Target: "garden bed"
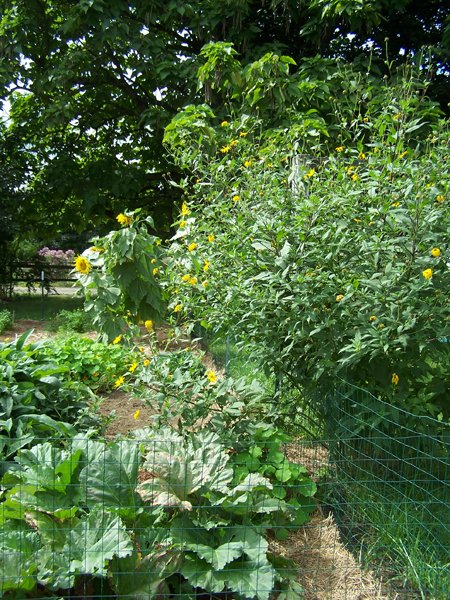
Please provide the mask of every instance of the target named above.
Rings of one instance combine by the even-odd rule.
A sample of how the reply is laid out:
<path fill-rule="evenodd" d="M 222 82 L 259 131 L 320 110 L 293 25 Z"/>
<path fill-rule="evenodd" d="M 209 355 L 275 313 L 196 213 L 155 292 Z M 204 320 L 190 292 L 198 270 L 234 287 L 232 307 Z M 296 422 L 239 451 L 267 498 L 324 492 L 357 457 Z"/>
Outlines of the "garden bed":
<path fill-rule="evenodd" d="M 355 559 L 342 542 L 339 530 L 334 521 L 333 516 L 319 506 L 313 515 L 312 520 L 296 532 L 289 534 L 288 539 L 283 542 L 273 540 L 271 544 L 272 550 L 281 556 L 292 559 L 298 567 L 298 580 L 304 588 L 306 600 L 339 600 L 343 598 L 350 600 L 359 600 L 373 598 L 388 598 L 383 593 L 381 584 L 370 572 L 362 570 Z M 140 428 L 151 423 L 152 417 L 157 415 L 159 409 L 129 392 L 117 389 L 103 396 L 97 411 L 107 423 L 105 435 L 107 439 L 112 439 Z M 293 462 L 304 465 L 313 479 L 319 480 L 328 466 L 328 454 L 326 448 L 319 445 L 311 446 L 299 440 L 286 446 L 286 457 Z M 0 340 L 13 339 L 26 331 L 34 330 L 28 341 L 37 341 L 50 338 L 53 334 L 48 331 L 48 322 L 33 320 L 21 320 L 15 322 L 14 327 L 0 336 Z M 167 330 L 161 329 L 156 333 L 159 343 L 167 346 L 172 344 Z M 211 355 L 206 355 L 207 369 L 215 368 Z M 150 349 L 144 346 L 144 354 L 149 355 Z M 95 333 L 87 335 L 94 337 Z"/>

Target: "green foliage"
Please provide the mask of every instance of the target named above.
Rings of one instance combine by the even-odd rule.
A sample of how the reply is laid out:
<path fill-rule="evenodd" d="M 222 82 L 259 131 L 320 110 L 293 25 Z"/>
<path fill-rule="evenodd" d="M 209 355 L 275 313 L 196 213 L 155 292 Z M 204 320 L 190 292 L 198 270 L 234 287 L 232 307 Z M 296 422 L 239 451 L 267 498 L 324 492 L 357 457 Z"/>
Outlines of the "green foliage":
<path fill-rule="evenodd" d="M 217 138 L 223 145 L 214 156 L 205 153 L 203 162 L 193 161 L 195 182 L 171 244 L 168 289 L 172 294 L 171 307 L 182 306 L 181 315 L 215 331 L 230 331 L 265 369 L 315 397 L 335 384 L 337 376 L 344 377 L 417 414 L 437 415 L 448 410 L 448 296 L 449 280 L 447 237 L 449 225 L 448 196 L 448 129 L 431 123 L 434 107 L 414 94 L 414 80 L 408 79 L 403 89 L 394 86 L 368 101 L 364 111 L 350 120 L 344 115 L 338 134 L 339 144 L 330 151 L 304 139 L 301 148 L 294 142 L 296 129 L 285 131 L 284 145 L 275 130 L 258 135 L 253 120 L 243 116 L 217 128 Z M 318 400 L 322 415 L 329 409 Z"/>
<path fill-rule="evenodd" d="M 63 333 L 66 332 L 73 332 L 84 333 L 92 329 L 92 325 L 85 311 L 81 309 L 71 310 L 67 310 L 63 309 L 54 317 L 50 327 L 55 330 Z"/>
<path fill-rule="evenodd" d="M 105 588 L 118 595 L 149 598 L 179 590 L 181 584 L 190 594 L 199 589 L 205 592 L 233 591 L 240 596 L 268 599 L 274 586 L 286 593 L 298 592 L 298 585 L 291 581 L 289 565 L 272 557 L 268 550 L 266 531 L 277 524 L 277 518 L 284 518 L 291 528 L 306 520 L 313 505 L 300 506 L 273 493 L 274 488 L 269 479 L 257 474 L 238 475 L 228 449 L 216 434 L 203 431 L 181 435 L 167 428 L 156 431 L 142 431 L 143 441 L 127 440 L 107 444 L 81 436 L 73 440 L 70 449 L 60 450 L 45 442 L 22 452 L 15 459 L 16 467 L 3 476 L 4 497 L 0 509 L 2 548 L 2 593 L 11 590 L 32 591 L 38 583 L 48 589 L 56 591 L 73 587 L 81 576 L 103 578 Z M 144 451 L 145 461 L 141 459 L 140 447 Z M 305 487 L 303 496 L 312 495 Z"/>
<path fill-rule="evenodd" d="M 328 123 L 337 121 L 331 110 L 326 112 L 330 97 L 344 103 L 350 96 L 339 93 L 340 85 L 333 85 L 341 66 L 362 67 L 363 74 L 372 68 L 374 75 L 369 92 L 381 86 L 394 67 L 419 57 L 426 47 L 434 98 L 448 111 L 450 27 L 446 0 L 404 0 L 390 3 L 385 0 L 273 0 L 262 3 L 258 0 L 236 0 L 222 3 L 193 0 L 188 4 L 153 0 L 151 8 L 137 0 L 47 2 L 0 1 L 0 42 L 3 60 L 0 69 L 0 94 L 10 115 L 0 127 L 0 193 L 2 257 L 9 255 L 9 243 L 16 236 L 22 239 L 32 232 L 49 237 L 67 228 L 85 231 L 95 226 L 110 226 L 110 218 L 122 206 L 143 207 L 158 218 L 158 226 L 168 232 L 172 208 L 179 199 L 179 190 L 168 183 L 181 175 L 162 149 L 163 129 L 184 105 L 199 102 L 196 74 L 200 75 L 207 102 L 220 111 L 231 95 L 258 109 L 265 119 L 283 119 L 297 93 L 326 113 Z M 307 62 L 328 60 L 332 61 L 326 81 L 313 70 Z M 292 81 L 283 77 L 287 64 L 280 56 L 293 56 L 292 69 L 301 75 Z M 245 77 L 237 66 L 237 56 L 244 67 L 253 63 Z M 253 83 L 239 93 L 247 74 Z"/>
<path fill-rule="evenodd" d="M 16 460 L 17 468 L 4 476 L 3 484 L 8 490 L 0 507 L 0 520 L 2 524 L 2 547 L 6 548 L 2 556 L 2 591 L 13 590 L 34 590 L 38 582 L 52 590 L 72 588 L 78 575 L 108 576 L 107 566 L 114 557 L 124 557 L 130 555 L 133 549 L 132 539 L 117 511 L 121 500 L 128 500 L 133 491 L 125 482 L 136 479 L 138 460 L 137 448 L 123 447 L 123 457 L 127 459 L 123 464 L 116 459 L 121 447 L 117 445 L 108 450 L 105 444 L 78 437 L 70 450 L 60 450 L 48 443 L 40 444 L 20 453 Z M 106 495 L 108 482 L 114 483 L 118 473 L 122 474 L 122 487 L 117 488 L 112 502 Z M 102 465 L 105 482 L 97 480 L 96 466 Z M 103 501 L 101 505 L 96 503 L 99 494 Z"/>
<path fill-rule="evenodd" d="M 10 329 L 13 324 L 14 321 L 12 313 L 8 310 L 7 309 L 3 309 L 1 310 L 0 311 L 0 333 L 2 333 L 6 330 Z"/>
<path fill-rule="evenodd" d="M 75 382 L 80 382 L 97 392 L 104 392 L 112 389 L 120 376 L 131 377 L 132 375 L 128 368 L 135 362 L 143 362 L 137 353 L 120 344 L 107 344 L 93 340 L 89 338 L 76 335 L 66 337 L 57 337 L 42 347 L 41 354 L 65 370 L 67 378 Z"/>
<path fill-rule="evenodd" d="M 75 429 L 68 423 L 75 423 L 79 426 L 86 426 L 95 422 L 86 412 L 87 400 L 92 398 L 92 394 L 87 387 L 71 381 L 67 377 L 69 371 L 68 367 L 53 360 L 51 353 L 46 353 L 41 343 L 27 344 L 28 332 L 14 342 L 0 344 L 0 399 L 1 403 L 0 422 L 0 449 L 2 457 L 2 472 L 8 460 L 12 459 L 19 449 L 26 447 L 41 438 L 66 438 L 74 435 Z"/>
<path fill-rule="evenodd" d="M 159 322 L 164 308 L 158 278 L 162 265 L 158 256 L 158 247 L 160 240 L 154 236 L 148 234 L 148 227 L 153 227 L 152 218 L 140 219 L 137 212 L 120 214 L 117 218 L 122 228 L 111 232 L 104 237 L 95 239 L 95 245 L 84 252 L 82 256 L 77 258 L 75 267 L 78 280 L 83 287 L 86 299 L 85 308 L 93 324 L 102 334 L 105 341 L 109 341 L 128 331 L 135 332 L 138 324 L 150 319 Z"/>

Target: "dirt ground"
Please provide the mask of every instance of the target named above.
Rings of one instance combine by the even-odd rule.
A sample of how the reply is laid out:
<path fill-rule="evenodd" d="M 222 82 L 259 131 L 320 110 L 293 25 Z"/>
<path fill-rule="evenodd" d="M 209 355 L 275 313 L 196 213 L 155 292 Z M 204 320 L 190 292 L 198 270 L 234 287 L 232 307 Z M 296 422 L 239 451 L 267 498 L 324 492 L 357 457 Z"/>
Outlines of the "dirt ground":
<path fill-rule="evenodd" d="M 290 535 L 286 542 L 271 542 L 271 550 L 295 561 L 298 567 L 298 580 L 304 588 L 305 594 L 304 600 L 396 600 L 400 596 L 386 593 L 384 584 L 369 571 L 362 570 L 353 554 L 345 547 L 339 530 L 332 515 L 319 506 L 309 523 Z M 157 411 L 132 394 L 117 390 L 103 398 L 99 412 L 108 421 L 106 437 L 111 438 L 151 424 L 152 417 Z M 312 477 L 318 477 L 328 465 L 328 454 L 326 448 L 319 446 L 311 447 L 305 444 L 293 443 L 286 446 L 286 455 L 289 460 L 305 465 Z M 11 341 L 26 331 L 33 330 L 29 341 L 36 341 L 51 338 L 52 333 L 46 330 L 46 321 L 17 320 L 12 329 L 0 335 L 0 341 Z M 166 329 L 157 332 L 160 343 L 170 346 Z M 207 357 L 207 368 L 215 368 L 211 357 Z"/>

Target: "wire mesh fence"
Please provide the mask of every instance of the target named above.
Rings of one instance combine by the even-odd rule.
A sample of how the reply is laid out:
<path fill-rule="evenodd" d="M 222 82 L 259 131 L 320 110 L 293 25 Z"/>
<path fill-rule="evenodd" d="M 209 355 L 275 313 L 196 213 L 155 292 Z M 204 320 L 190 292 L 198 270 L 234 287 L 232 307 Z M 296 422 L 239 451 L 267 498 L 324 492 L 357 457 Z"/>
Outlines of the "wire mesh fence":
<path fill-rule="evenodd" d="M 26 445 L 26 432 L 15 441 L 7 440 L 8 420 L 2 421 L 0 524 L 0 596 L 6 598 L 235 598 L 326 600 L 401 599 L 425 598 L 443 600 L 449 596 L 449 426 L 441 421 L 415 415 L 376 398 L 367 391 L 341 381 L 326 400 L 330 408 L 326 429 L 314 428 L 313 415 L 302 412 L 300 402 L 284 400 L 282 382 L 268 382 L 276 394 L 281 424 L 257 417 L 239 427 L 240 411 L 228 415 L 229 428 L 221 430 L 215 415 L 187 428 L 181 422 L 137 429 L 118 439 L 105 439 L 91 432 L 71 437 L 36 439 Z"/>
<path fill-rule="evenodd" d="M 390 582 L 392 590 L 412 598 L 447 598 L 450 590 L 449 560 L 450 552 L 449 464 L 450 428 L 444 422 L 425 416 L 418 416 L 375 397 L 365 390 L 346 384 L 337 391 L 330 426 L 333 435 L 330 447 L 330 461 L 334 469 L 334 481 L 332 493 L 334 513 L 350 547 L 359 553 L 364 564 L 375 564 Z"/>

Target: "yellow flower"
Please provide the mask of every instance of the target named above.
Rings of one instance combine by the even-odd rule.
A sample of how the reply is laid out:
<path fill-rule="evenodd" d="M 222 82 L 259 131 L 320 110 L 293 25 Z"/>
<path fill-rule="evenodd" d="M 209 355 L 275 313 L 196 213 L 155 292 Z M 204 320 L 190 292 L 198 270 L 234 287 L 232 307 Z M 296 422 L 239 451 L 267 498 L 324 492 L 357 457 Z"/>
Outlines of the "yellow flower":
<path fill-rule="evenodd" d="M 80 273 L 83 274 L 87 274 L 89 273 L 91 269 L 91 265 L 89 261 L 85 258 L 81 256 L 78 256 L 75 261 L 75 270 Z"/>
<path fill-rule="evenodd" d="M 346 172 L 350 175 L 355 169 L 355 166 L 353 165 L 351 165 L 345 168 Z"/>
<path fill-rule="evenodd" d="M 197 244 L 194 242 L 192 242 L 192 243 L 188 245 L 188 251 L 190 252 L 194 251 L 197 247 Z"/>
<path fill-rule="evenodd" d="M 134 362 L 130 365 L 129 372 L 134 373 L 134 372 L 137 368 L 138 367 L 138 363 L 136 362 Z"/>
<path fill-rule="evenodd" d="M 232 197 L 232 201 L 234 202 L 238 202 L 240 200 L 240 196 L 239 195 L 235 195 Z"/>
<path fill-rule="evenodd" d="M 364 123 L 366 123 L 370 120 L 369 119 L 368 117 L 364 117 L 363 120 Z"/>
<path fill-rule="evenodd" d="M 339 146 L 335 148 L 336 152 L 340 153 L 344 151 L 345 147 L 344 149 L 344 146 Z"/>
<path fill-rule="evenodd" d="M 181 214 L 182 216 L 186 216 L 190 214 L 190 211 L 188 207 L 186 202 L 183 202 L 181 209 Z"/>
<path fill-rule="evenodd" d="M 422 272 L 423 277 L 427 280 L 431 279 L 433 274 L 433 272 L 431 268 L 428 268 Z"/>
<path fill-rule="evenodd" d="M 154 327 L 154 324 L 152 320 L 148 319 L 149 320 L 146 320 L 144 324 L 145 328 L 149 331 L 152 331 Z"/>
<path fill-rule="evenodd" d="M 239 136 L 242 137 L 246 137 L 248 134 L 249 133 L 243 131 L 239 133 Z"/>
<path fill-rule="evenodd" d="M 209 234 L 207 239 L 209 240 L 207 241 L 211 243 L 214 242 L 215 238 L 214 234 Z"/>
<path fill-rule="evenodd" d="M 180 221 L 179 227 L 181 228 L 185 228 L 187 224 L 188 223 L 184 220 Z"/>
<path fill-rule="evenodd" d="M 115 345 L 120 343 L 122 339 L 122 335 L 121 334 L 114 338 L 114 341 L 113 339 L 112 344 L 116 344 Z"/>
<path fill-rule="evenodd" d="M 244 161 L 244 166 L 247 168 L 251 166 L 252 165 L 252 161 L 251 160 L 248 160 Z"/>
<path fill-rule="evenodd" d="M 229 125 L 229 122 L 225 120 L 221 122 L 221 127 L 225 127 Z"/>
<path fill-rule="evenodd" d="M 374 315 L 372 315 L 369 317 L 369 321 L 372 322 L 376 321 L 377 319 L 378 318 Z"/>
<path fill-rule="evenodd" d="M 395 202 L 390 205 L 395 208 L 401 207 L 400 206 L 400 202 Z"/>
<path fill-rule="evenodd" d="M 150 361 L 149 359 L 145 359 L 143 363 L 144 367 L 146 367 L 150 365 Z"/>
<path fill-rule="evenodd" d="M 158 246 L 162 245 L 161 244 L 161 239 L 156 239 L 155 241 L 155 245 Z"/>
<path fill-rule="evenodd" d="M 89 249 L 90 252 L 95 252 L 100 253 L 104 252 L 104 248 L 94 246 L 90 248 Z"/>
<path fill-rule="evenodd" d="M 353 222 L 360 223 L 361 221 L 361 219 L 356 218 L 352 219 L 355 221 Z"/>
<path fill-rule="evenodd" d="M 121 376 L 115 381 L 114 386 L 116 388 L 120 387 L 125 381 L 125 380 L 124 376 Z"/>
<path fill-rule="evenodd" d="M 393 385 L 397 385 L 399 382 L 399 378 L 398 374 L 394 373 L 393 372 L 391 380 Z"/>
<path fill-rule="evenodd" d="M 126 227 L 130 226 L 133 220 L 133 218 L 122 213 L 120 213 L 116 218 L 116 219 L 119 223 L 121 226 Z"/>
<path fill-rule="evenodd" d="M 152 258 L 150 262 L 151 264 L 155 264 L 157 262 L 156 259 L 157 258 Z"/>
<path fill-rule="evenodd" d="M 221 148 L 220 147 L 220 152 L 224 154 L 228 153 L 230 151 L 231 147 L 232 146 L 229 145 L 225 146 Z"/>
<path fill-rule="evenodd" d="M 188 282 L 190 280 L 191 276 L 189 274 L 185 274 L 184 276 L 183 274 L 182 281 L 184 282 Z"/>
<path fill-rule="evenodd" d="M 140 409 L 136 410 L 133 416 L 133 417 L 136 421 L 139 417 L 140 415 Z"/>
<path fill-rule="evenodd" d="M 212 370 L 208 370 L 206 373 L 206 376 L 209 381 L 211 384 L 215 384 L 217 381 L 217 375 Z"/>
<path fill-rule="evenodd" d="M 206 288 L 208 284 L 208 281 L 206 280 L 204 281 L 203 281 L 201 285 L 202 285 L 203 288 Z"/>
<path fill-rule="evenodd" d="M 310 178 L 314 176 L 316 171 L 315 172 L 315 168 L 311 168 L 306 175 L 309 179 Z"/>
<path fill-rule="evenodd" d="M 142 354 L 145 350 L 145 349 L 142 345 L 140 348 L 139 346 L 139 350 Z"/>
<path fill-rule="evenodd" d="M 153 276 L 156 276 L 158 274 L 159 270 L 156 266 L 152 271 Z"/>
<path fill-rule="evenodd" d="M 208 271 L 210 266 L 210 262 L 207 260 L 205 260 L 203 268 L 203 271 L 206 272 Z"/>
<path fill-rule="evenodd" d="M 192 285 L 196 285 L 198 282 L 198 281 L 197 277 L 194 276 L 189 279 L 189 283 Z"/>
<path fill-rule="evenodd" d="M 408 153 L 408 150 L 407 150 L 403 152 L 399 155 L 399 159 L 401 159 L 405 157 Z"/>
<path fill-rule="evenodd" d="M 234 147 L 238 144 L 238 140 L 234 139 L 236 140 L 232 140 L 230 143 L 230 147 Z"/>
<path fill-rule="evenodd" d="M 431 255 L 434 257 L 439 257 L 441 254 L 441 250 L 438 248 L 436 247 L 431 250 Z"/>
<path fill-rule="evenodd" d="M 353 173 L 351 177 L 353 181 L 357 181 L 359 178 L 358 174 L 354 173 Z"/>
<path fill-rule="evenodd" d="M 399 120 L 402 118 L 402 113 L 398 113 L 394 115 L 393 114 L 393 119 L 398 121 Z"/>
<path fill-rule="evenodd" d="M 442 194 L 438 195 L 437 194 L 436 200 L 439 204 L 440 203 L 444 202 L 445 198 L 444 199 L 444 195 L 440 195 Z"/>
<path fill-rule="evenodd" d="M 338 294 L 336 297 L 336 302 L 340 302 L 344 297 L 344 295 L 342 294 Z"/>
<path fill-rule="evenodd" d="M 181 304 L 177 304 L 172 311 L 176 313 L 181 312 L 182 308 L 182 305 Z"/>
<path fill-rule="evenodd" d="M 358 156 L 358 159 L 363 160 L 367 159 L 366 158 L 366 154 L 364 152 L 360 152 Z"/>

